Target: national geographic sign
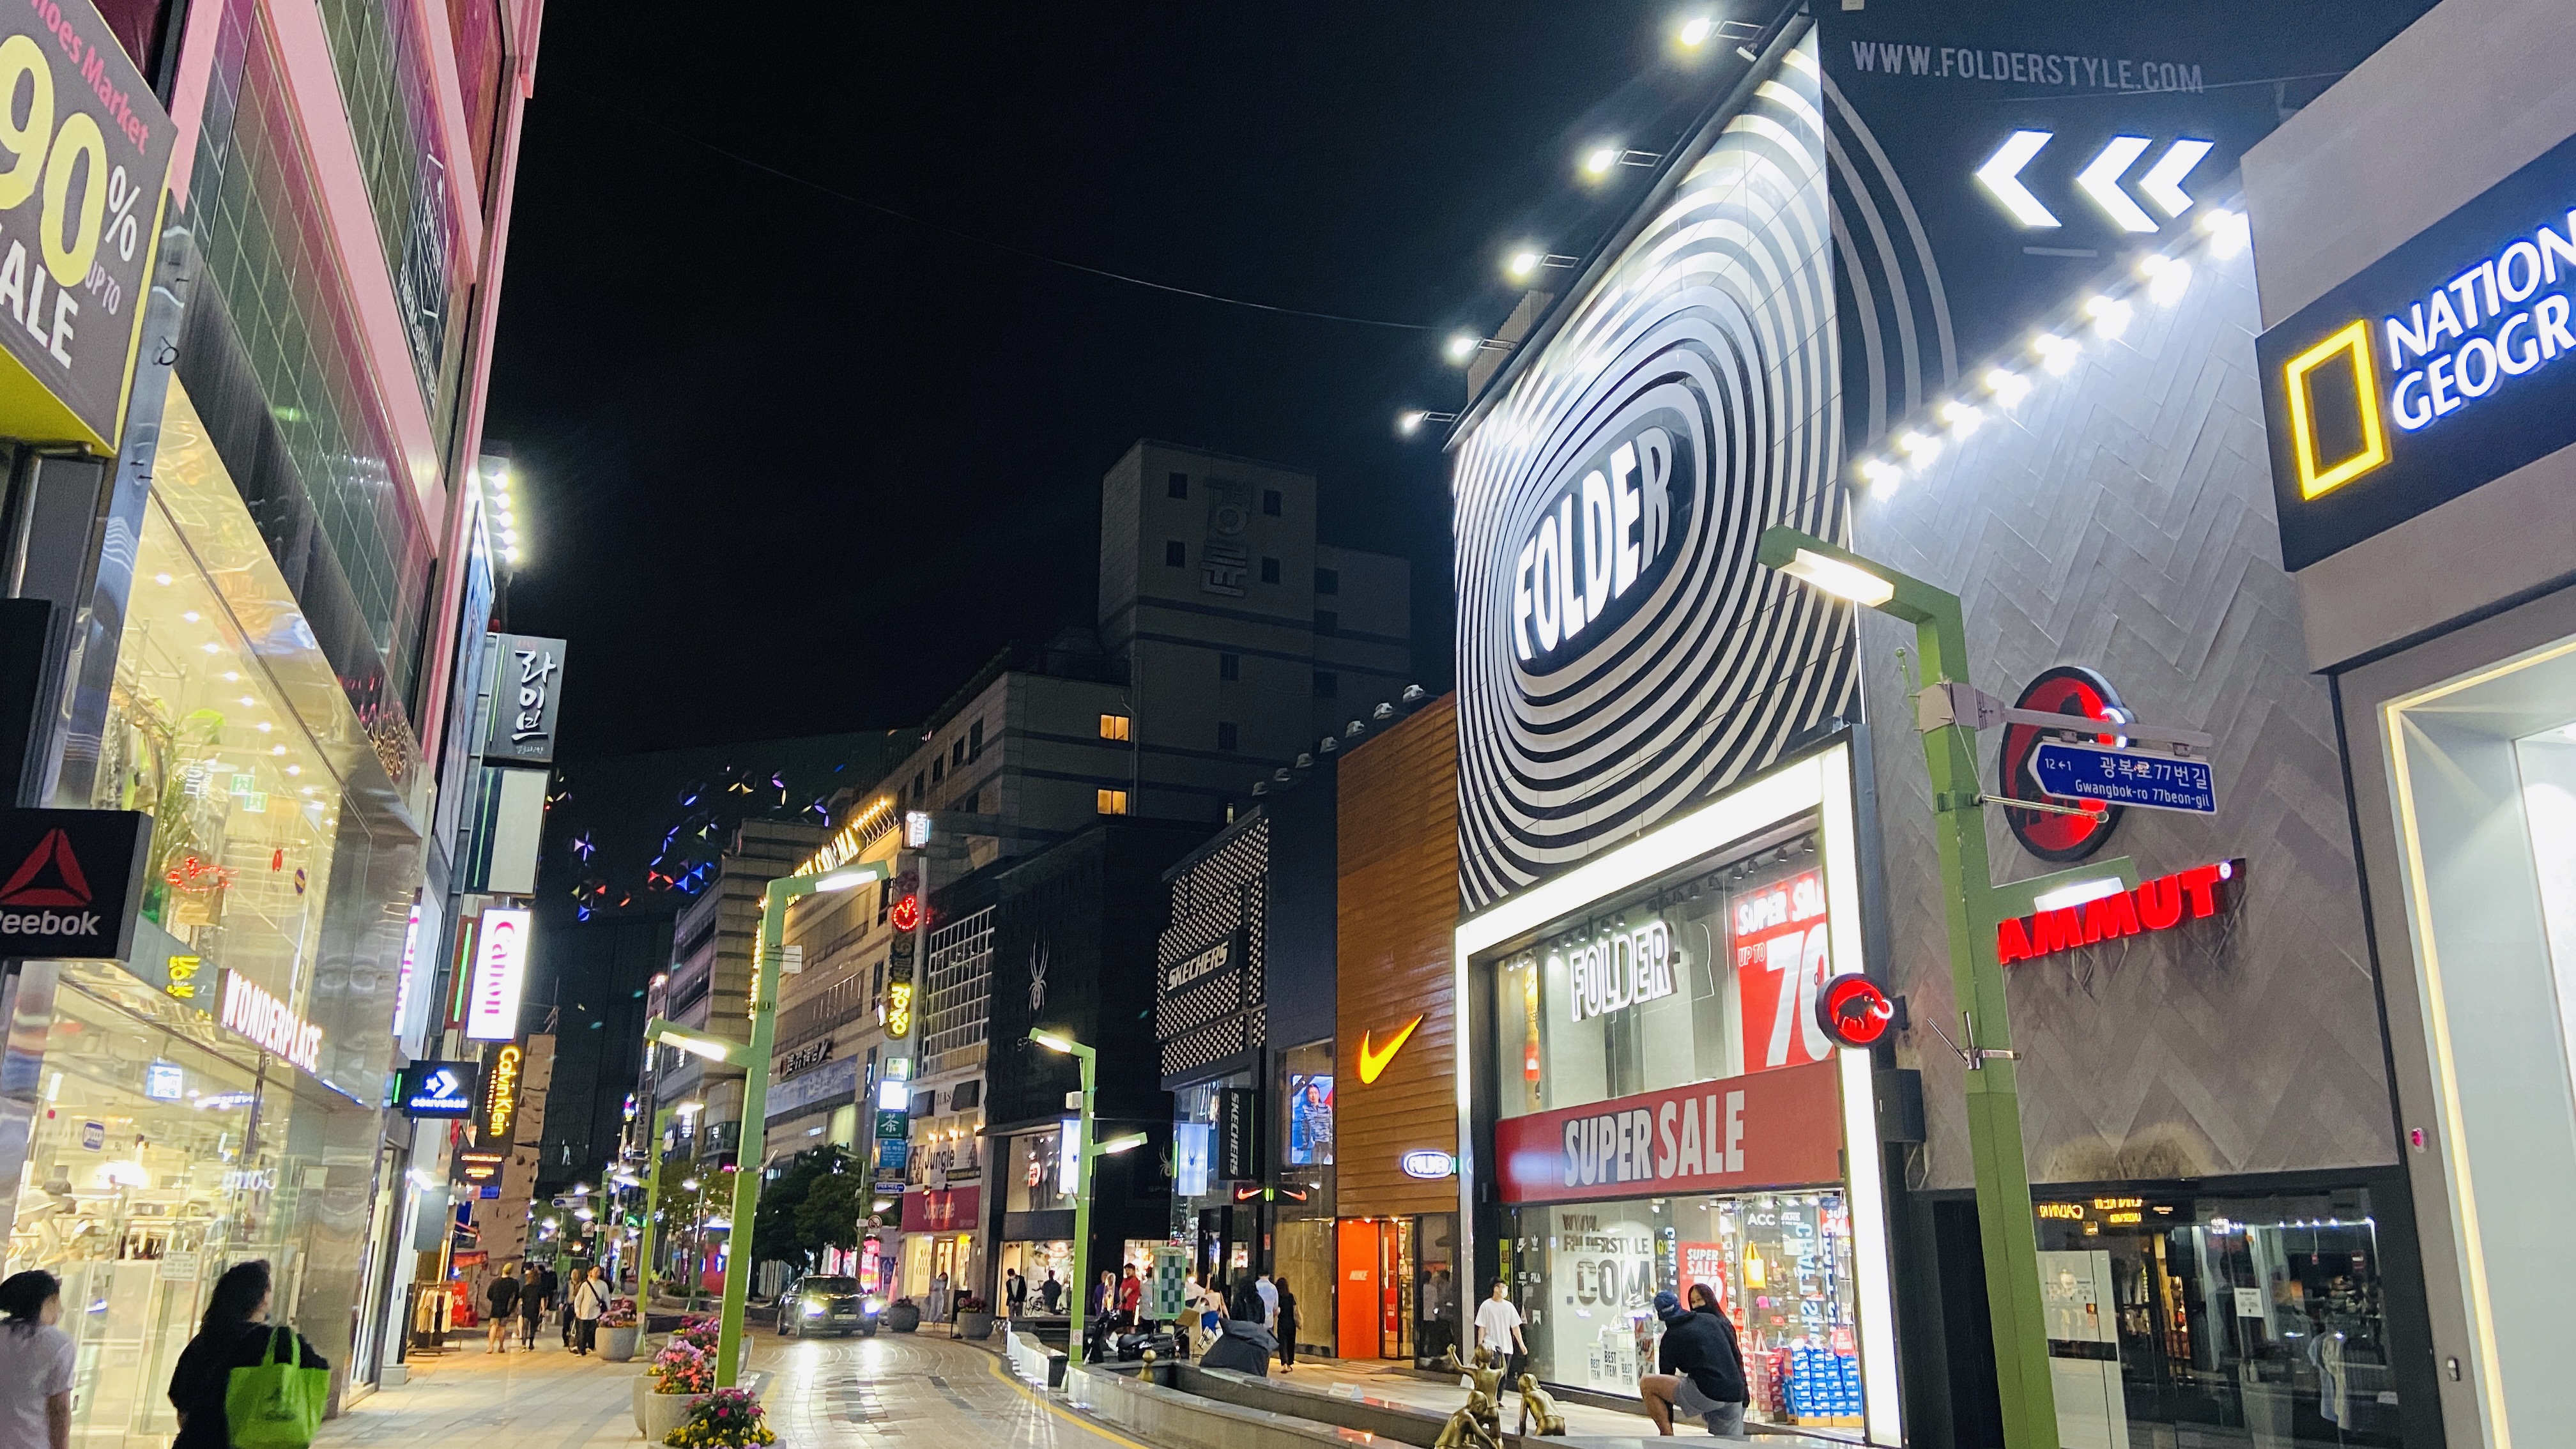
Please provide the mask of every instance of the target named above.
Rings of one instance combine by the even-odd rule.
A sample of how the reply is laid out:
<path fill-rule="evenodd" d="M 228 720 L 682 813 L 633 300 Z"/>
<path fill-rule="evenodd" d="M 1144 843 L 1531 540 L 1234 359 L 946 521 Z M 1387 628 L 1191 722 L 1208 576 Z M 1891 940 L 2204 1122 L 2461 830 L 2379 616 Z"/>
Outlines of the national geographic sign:
<path fill-rule="evenodd" d="M 102 453 L 114 452 L 122 427 L 162 216 L 174 126 L 98 13 L 84 0 L 31 0 L 0 5 L 0 315 L 0 435 L 45 442 L 76 442 Z"/>
<path fill-rule="evenodd" d="M 2285 566 L 2296 571 L 2576 442 L 2576 189 L 2576 137 L 2561 143 L 2262 335 L 2257 342 Z"/>

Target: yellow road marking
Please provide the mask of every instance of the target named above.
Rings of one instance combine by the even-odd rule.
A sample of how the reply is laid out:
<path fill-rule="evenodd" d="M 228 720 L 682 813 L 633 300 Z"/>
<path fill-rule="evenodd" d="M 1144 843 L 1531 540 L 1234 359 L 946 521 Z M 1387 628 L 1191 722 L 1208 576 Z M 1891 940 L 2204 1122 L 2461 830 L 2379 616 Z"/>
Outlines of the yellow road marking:
<path fill-rule="evenodd" d="M 995 1357 L 989 1366 L 989 1371 L 1024 1396 L 1054 1415 L 1087 1431 L 1130 1449 L 1152 1449 L 1145 1445 L 1104 1428 L 1043 1396 L 1005 1369 L 1001 1358 Z"/>

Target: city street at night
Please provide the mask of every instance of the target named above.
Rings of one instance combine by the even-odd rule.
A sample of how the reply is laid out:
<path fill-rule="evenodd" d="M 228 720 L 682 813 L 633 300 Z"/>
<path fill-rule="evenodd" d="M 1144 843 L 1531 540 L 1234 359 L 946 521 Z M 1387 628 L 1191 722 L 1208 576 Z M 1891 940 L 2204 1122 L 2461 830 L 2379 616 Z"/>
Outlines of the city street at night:
<path fill-rule="evenodd" d="M 2576 97 L 2570 0 L 1505 0 L 955 8 L 518 0 L 35 0 L 0 17 L 0 933 L 0 1449 L 1496 1449 L 1709 1439 L 1787 1449 L 2525 1449 L 2576 1441 L 2576 1266 L 2547 1248 L 2576 1189 Z"/>

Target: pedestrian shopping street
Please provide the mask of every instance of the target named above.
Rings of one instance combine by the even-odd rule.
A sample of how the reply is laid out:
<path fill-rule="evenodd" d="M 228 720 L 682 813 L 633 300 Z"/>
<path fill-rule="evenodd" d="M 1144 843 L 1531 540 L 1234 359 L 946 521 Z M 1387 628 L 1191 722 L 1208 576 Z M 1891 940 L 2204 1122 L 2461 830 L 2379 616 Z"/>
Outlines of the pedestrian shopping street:
<path fill-rule="evenodd" d="M 780 1443 L 800 1449 L 883 1443 L 892 1435 L 923 1445 L 989 1445 L 1001 1449 L 1136 1449 L 1133 1440 L 1087 1424 L 1008 1379 L 996 1354 L 943 1337 L 883 1334 L 870 1338 L 781 1340 L 756 1336 L 752 1368 L 765 1376 L 763 1397 Z M 582 1449 L 639 1444 L 630 1395 L 644 1364 L 577 1358 L 541 1337 L 537 1351 L 491 1355 L 475 1340 L 442 1357 L 411 1359 L 408 1383 L 371 1395 L 322 1427 L 316 1449 L 484 1449 L 507 1442 L 511 1449 Z"/>
<path fill-rule="evenodd" d="M 1055 1399 L 1014 1379 L 996 1351 L 945 1336 L 880 1334 L 874 1337 L 786 1340 L 755 1334 L 752 1361 L 773 1430 L 792 1449 L 881 1444 L 894 1435 L 925 1445 L 1041 1449 L 1161 1449 L 1084 1416 L 1079 1392 Z M 407 1383 L 372 1394 L 323 1427 L 315 1449 L 486 1449 L 506 1439 L 511 1449 L 596 1449 L 639 1444 L 630 1392 L 643 1364 L 576 1358 L 542 1336 L 536 1351 L 491 1355 L 479 1340 L 462 1340 L 449 1355 L 411 1359 Z M 1301 1364 L 1274 1382 L 1344 1397 L 1445 1414 L 1464 1398 L 1457 1387 L 1399 1369 L 1329 1360 Z M 1573 1440 L 1594 1449 L 1653 1437 L 1639 1415 L 1560 1401 Z M 1807 1449 L 1830 1442 L 1797 1435 L 1764 1435 L 1772 1449 Z M 1506 1394 L 1502 1413 L 1507 1430 L 1518 1422 L 1518 1394 Z M 1312 1432 L 1358 1442 L 1361 1435 L 1314 1424 Z"/>

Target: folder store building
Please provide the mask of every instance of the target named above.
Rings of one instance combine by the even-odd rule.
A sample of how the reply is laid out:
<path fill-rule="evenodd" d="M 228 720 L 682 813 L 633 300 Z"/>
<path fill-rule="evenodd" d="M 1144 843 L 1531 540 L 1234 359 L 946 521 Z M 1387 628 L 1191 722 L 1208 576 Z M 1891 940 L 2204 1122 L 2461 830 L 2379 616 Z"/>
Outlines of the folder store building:
<path fill-rule="evenodd" d="M 1986 806 L 1987 846 L 1998 885 L 2102 862 L 2107 875 L 2020 918 L 1979 923 L 2004 965 L 2057 1423 L 2067 1445 L 2167 1444 L 2195 1429 L 2262 1446 L 2427 1444 L 2433 1372 L 2329 687 L 2303 667 L 2295 588 L 2281 563 L 2253 338 L 2260 324 L 2236 167 L 2281 111 L 2214 81 L 2351 65 L 2413 13 L 2368 16 L 2321 65 L 2250 36 L 2181 91 L 2004 113 L 1983 100 L 2032 90 L 2035 77 L 1883 75 L 1854 61 L 1907 36 L 1902 12 L 1776 20 L 1712 85 L 1726 97 L 1640 188 L 1628 220 L 1542 305 L 1451 435 L 1459 617 L 1456 734 L 1460 916 L 1453 939 L 1458 1208 L 1472 1244 L 1455 1307 L 1463 1318 L 1500 1278 L 1524 1315 L 1533 1371 L 1573 1394 L 1631 1400 L 1654 1355 L 1653 1294 L 1707 1283 L 1739 1328 L 1755 1420 L 1871 1445 L 2001 1442 L 1959 1041 L 1995 1044 L 2005 1023 L 1964 1021 L 1955 999 L 1911 629 L 1756 562 L 1762 531 L 1788 524 L 1963 596 L 1972 681 L 2008 705 L 2206 733 L 2220 801 L 2215 815 L 2129 808 L 2079 815 Z M 2125 133 L 2185 182 L 2136 227 L 2085 200 L 2071 173 Z M 2026 173 L 2059 217 L 2045 250 L 1974 173 L 2015 127 L 2048 123 L 2065 160 Z M 1847 972 L 1873 978 L 1903 1009 L 1874 1047 L 1838 1048 L 1815 1013 L 1818 987 Z M 2005 6 L 1996 35 L 2048 36 L 2062 51 L 2155 54 L 2149 34 L 2039 6 Z M 2036 800 L 2028 727 L 1978 735 L 1980 792 Z M 1346 1124 L 1368 1115 L 1370 1086 L 1344 1082 Z M 1360 1133 L 1344 1133 L 1345 1187 L 1364 1166 Z"/>

